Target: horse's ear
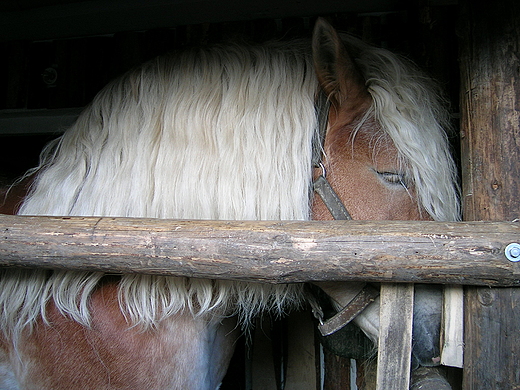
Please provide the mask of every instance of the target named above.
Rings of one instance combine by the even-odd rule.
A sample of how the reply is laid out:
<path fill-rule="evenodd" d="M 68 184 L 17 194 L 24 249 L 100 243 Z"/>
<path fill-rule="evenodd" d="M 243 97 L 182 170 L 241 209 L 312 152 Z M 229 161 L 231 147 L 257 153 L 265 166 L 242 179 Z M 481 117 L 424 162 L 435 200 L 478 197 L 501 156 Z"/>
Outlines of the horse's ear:
<path fill-rule="evenodd" d="M 332 103 L 340 105 L 349 100 L 354 104 L 361 98 L 366 98 L 367 94 L 364 80 L 353 59 L 335 29 L 323 18 L 319 18 L 316 23 L 313 34 L 312 46 L 314 66 L 321 87 Z"/>

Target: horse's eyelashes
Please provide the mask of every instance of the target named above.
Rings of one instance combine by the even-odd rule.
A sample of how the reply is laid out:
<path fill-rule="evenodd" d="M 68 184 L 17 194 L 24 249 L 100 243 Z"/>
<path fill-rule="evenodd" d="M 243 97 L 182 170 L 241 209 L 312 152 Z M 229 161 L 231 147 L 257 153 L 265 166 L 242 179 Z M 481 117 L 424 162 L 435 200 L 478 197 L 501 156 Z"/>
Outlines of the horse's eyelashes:
<path fill-rule="evenodd" d="M 406 176 L 403 172 L 381 171 L 376 171 L 379 176 L 384 182 L 389 184 L 392 185 L 398 185 L 402 186 L 406 189 L 408 187 L 407 183 Z"/>

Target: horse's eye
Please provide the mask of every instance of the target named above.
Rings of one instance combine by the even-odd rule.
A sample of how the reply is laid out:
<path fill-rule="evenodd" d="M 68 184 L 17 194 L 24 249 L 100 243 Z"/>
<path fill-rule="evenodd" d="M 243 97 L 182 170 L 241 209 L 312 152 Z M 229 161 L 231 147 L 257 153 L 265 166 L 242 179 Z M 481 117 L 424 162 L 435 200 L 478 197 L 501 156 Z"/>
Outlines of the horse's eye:
<path fill-rule="evenodd" d="M 377 173 L 382 180 L 386 183 L 390 184 L 391 185 L 398 185 L 402 186 L 406 189 L 408 187 L 407 183 L 406 176 L 405 174 L 401 172 L 381 171 L 377 171 Z"/>

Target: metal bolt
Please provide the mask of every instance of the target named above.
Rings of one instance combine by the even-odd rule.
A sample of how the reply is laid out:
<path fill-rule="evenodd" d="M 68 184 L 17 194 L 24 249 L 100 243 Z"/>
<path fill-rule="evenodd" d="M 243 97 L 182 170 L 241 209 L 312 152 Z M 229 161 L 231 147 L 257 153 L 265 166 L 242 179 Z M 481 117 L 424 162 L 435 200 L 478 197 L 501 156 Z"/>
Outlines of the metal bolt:
<path fill-rule="evenodd" d="M 507 259 L 513 262 L 516 262 L 520 261 L 520 244 L 516 243 L 510 243 L 505 249 L 505 255 Z"/>

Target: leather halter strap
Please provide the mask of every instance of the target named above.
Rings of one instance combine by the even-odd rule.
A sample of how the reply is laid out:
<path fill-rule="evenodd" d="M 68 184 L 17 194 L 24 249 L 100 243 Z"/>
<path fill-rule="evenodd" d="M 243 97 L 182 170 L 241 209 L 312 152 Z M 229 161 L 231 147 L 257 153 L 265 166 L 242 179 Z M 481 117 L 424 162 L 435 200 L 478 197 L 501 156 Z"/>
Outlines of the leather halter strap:
<path fill-rule="evenodd" d="M 328 336 L 338 331 L 344 327 L 349 323 L 371 303 L 379 296 L 379 291 L 367 283 L 350 302 L 341 310 L 329 319 L 319 321 L 318 328 L 322 336 Z"/>
<path fill-rule="evenodd" d="M 320 93 L 316 103 L 316 110 L 318 118 L 318 130 L 314 136 L 313 148 L 312 163 L 315 168 L 321 168 L 322 172 L 318 178 L 313 181 L 313 190 L 318 194 L 329 211 L 335 220 L 350 220 L 352 219 L 348 211 L 332 187 L 326 176 L 326 171 L 323 164 L 324 143 L 328 125 L 328 119 L 330 107 L 330 102 L 324 93 Z"/>
<path fill-rule="evenodd" d="M 318 118 L 318 130 L 315 135 L 313 146 L 312 164 L 316 168 L 321 168 L 322 172 L 313 183 L 313 190 L 321 199 L 335 220 L 353 220 L 348 211 L 326 178 L 326 172 L 322 161 L 324 153 L 324 143 L 328 126 L 328 119 L 330 107 L 330 100 L 322 93 L 320 93 L 316 103 L 316 110 Z M 314 304 L 319 307 L 314 307 L 313 311 L 319 322 L 318 328 L 323 336 L 331 335 L 344 327 L 350 322 L 373 301 L 379 296 L 379 291 L 367 284 L 366 284 L 351 301 L 340 311 L 332 317 L 326 320 L 323 319 L 323 311 L 315 301 Z"/>

